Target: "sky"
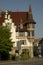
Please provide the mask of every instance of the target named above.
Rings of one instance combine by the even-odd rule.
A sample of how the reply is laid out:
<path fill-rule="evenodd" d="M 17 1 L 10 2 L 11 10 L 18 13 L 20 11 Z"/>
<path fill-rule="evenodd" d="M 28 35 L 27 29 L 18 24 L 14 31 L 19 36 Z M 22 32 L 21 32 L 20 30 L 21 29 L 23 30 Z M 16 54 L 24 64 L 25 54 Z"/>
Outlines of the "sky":
<path fill-rule="evenodd" d="M 29 6 L 31 3 L 32 9 L 33 17 L 36 23 L 35 28 L 35 38 L 42 38 L 43 36 L 43 0 L 0 0 L 0 10 L 4 11 L 7 10 L 15 12 L 16 11 L 24 11 L 24 12 L 29 10 Z"/>

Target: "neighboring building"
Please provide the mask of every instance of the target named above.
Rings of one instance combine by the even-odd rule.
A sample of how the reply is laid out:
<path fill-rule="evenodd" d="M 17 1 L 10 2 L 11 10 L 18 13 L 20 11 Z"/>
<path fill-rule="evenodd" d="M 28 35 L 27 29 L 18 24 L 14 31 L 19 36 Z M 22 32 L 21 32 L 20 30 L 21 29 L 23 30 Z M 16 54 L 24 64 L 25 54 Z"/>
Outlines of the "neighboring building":
<path fill-rule="evenodd" d="M 14 43 L 13 46 L 12 54 L 14 54 L 14 52 L 18 50 L 18 51 L 20 55 L 23 49 L 28 49 L 29 51 L 30 58 L 31 57 L 33 57 L 33 49 L 34 35 L 35 25 L 36 23 L 33 18 L 31 4 L 29 7 L 29 11 L 27 12 L 16 12 L 6 11 L 8 10 L 4 11 L 6 12 L 0 11 L 0 24 L 4 23 L 3 24 L 4 26 L 7 25 L 8 27 L 9 28 L 10 28 L 11 33 L 12 31 L 11 38 Z"/>
<path fill-rule="evenodd" d="M 36 53 L 38 49 L 38 56 L 42 57 L 43 55 L 43 38 L 38 38 L 40 39 L 35 39 L 34 44 L 35 47 L 36 45 L 37 49 L 35 52 Z"/>
<path fill-rule="evenodd" d="M 33 53 L 35 57 L 38 57 L 39 55 L 39 43 L 41 39 L 40 37 L 39 39 L 35 39 L 33 43 Z"/>
<path fill-rule="evenodd" d="M 39 50 L 39 52 L 41 55 L 42 57 L 43 55 L 43 37 L 39 42 L 38 46 Z"/>
<path fill-rule="evenodd" d="M 40 41 L 42 38 L 37 38 L 39 39 L 34 39 L 34 41 L 33 45 L 34 45 L 38 46 Z"/>

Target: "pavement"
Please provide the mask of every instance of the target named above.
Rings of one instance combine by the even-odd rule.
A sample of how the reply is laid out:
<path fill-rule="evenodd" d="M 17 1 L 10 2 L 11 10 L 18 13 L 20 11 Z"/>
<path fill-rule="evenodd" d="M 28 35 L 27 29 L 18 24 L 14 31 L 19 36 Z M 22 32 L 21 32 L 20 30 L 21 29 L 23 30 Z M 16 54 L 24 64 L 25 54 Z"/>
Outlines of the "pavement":
<path fill-rule="evenodd" d="M 33 59 L 26 60 L 22 60 L 10 61 L 12 60 L 6 61 L 0 61 L 0 65 L 43 65 L 43 58 L 31 58 Z"/>

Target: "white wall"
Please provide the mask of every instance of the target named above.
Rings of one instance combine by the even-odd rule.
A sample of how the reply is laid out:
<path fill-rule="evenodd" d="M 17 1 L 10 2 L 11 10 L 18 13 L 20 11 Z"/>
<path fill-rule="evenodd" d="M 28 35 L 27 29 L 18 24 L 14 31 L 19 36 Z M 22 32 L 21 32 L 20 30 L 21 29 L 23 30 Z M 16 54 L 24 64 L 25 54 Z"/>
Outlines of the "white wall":
<path fill-rule="evenodd" d="M 4 26 L 6 26 L 7 23 L 10 23 L 11 25 L 10 33 L 11 31 L 11 37 L 12 41 L 15 42 L 14 44 L 13 42 L 13 46 L 14 48 L 16 46 L 16 27 L 13 22 L 12 19 L 11 17 L 10 19 L 10 15 L 6 15 L 5 18 L 3 25 Z M 6 20 L 6 18 L 7 18 L 7 19 Z"/>
<path fill-rule="evenodd" d="M 16 36 L 18 36 L 18 31 L 16 34 L 16 27 L 12 20 L 12 19 L 8 13 L 6 14 L 5 15 L 5 22 L 3 23 L 4 27 L 7 23 L 11 23 L 11 27 L 10 32 L 12 32 L 11 37 L 12 41 L 16 43 L 13 44 L 13 47 L 16 47 L 17 45 L 17 41 L 22 40 L 22 39 L 26 40 L 26 45 L 28 46 L 32 46 L 32 42 L 31 44 L 28 39 L 26 38 L 24 39 L 25 38 L 19 39 L 17 39 Z M 27 32 L 24 33 L 26 37 L 27 37 Z M 6 20 L 6 18 L 7 18 L 7 19 Z"/>

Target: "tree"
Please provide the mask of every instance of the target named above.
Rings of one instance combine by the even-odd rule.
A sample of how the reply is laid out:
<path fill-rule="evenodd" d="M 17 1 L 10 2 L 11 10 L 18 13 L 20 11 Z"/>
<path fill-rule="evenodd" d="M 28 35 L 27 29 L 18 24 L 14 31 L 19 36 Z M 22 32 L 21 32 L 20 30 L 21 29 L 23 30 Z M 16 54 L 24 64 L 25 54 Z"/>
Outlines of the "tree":
<path fill-rule="evenodd" d="M 8 59 L 8 57 L 7 57 L 9 53 L 9 50 L 10 52 L 13 46 L 13 43 L 10 38 L 11 36 L 11 34 L 10 29 L 9 29 L 5 26 L 0 26 L 0 57 L 3 59 Z"/>

